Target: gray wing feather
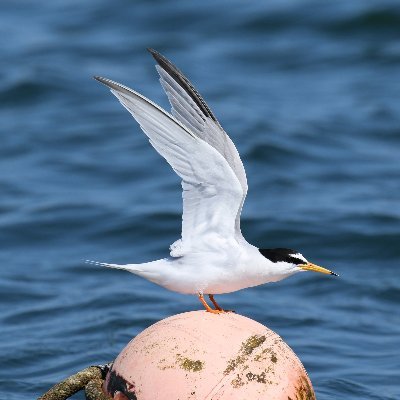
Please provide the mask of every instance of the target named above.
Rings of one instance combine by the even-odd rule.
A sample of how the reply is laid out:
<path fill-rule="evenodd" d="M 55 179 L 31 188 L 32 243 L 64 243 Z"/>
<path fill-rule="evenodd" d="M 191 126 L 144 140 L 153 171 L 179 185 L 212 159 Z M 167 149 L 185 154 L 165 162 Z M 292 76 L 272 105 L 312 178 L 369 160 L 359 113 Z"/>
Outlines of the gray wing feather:
<path fill-rule="evenodd" d="M 137 121 L 153 146 L 166 160 L 182 179 L 183 195 L 183 209 L 182 240 L 172 246 L 171 256 L 179 256 L 188 251 L 198 251 L 209 247 L 211 242 L 215 239 L 215 234 L 228 240 L 232 237 L 236 237 L 236 217 L 242 203 L 243 191 L 241 185 L 234 172 L 225 159 L 215 148 L 198 137 L 181 122 L 145 97 L 129 88 L 111 80 L 99 77 L 94 78 L 110 88 L 112 92 Z"/>
<path fill-rule="evenodd" d="M 199 93 L 181 71 L 162 55 L 153 49 L 148 49 L 158 64 L 156 67 L 159 74 L 161 84 L 167 95 L 172 107 L 172 115 L 192 132 L 217 150 L 226 160 L 238 179 L 242 188 L 243 194 L 240 208 L 236 217 L 235 224 L 237 232 L 240 233 L 240 216 L 242 208 L 248 189 L 245 171 L 237 149 L 232 141 L 223 129 L 206 103 Z"/>

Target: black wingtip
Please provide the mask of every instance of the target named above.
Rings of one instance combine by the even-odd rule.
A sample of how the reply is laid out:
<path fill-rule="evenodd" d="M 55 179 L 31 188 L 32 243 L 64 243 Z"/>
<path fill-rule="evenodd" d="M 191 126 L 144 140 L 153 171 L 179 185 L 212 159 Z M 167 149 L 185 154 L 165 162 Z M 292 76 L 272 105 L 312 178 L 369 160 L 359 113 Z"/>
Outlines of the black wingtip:
<path fill-rule="evenodd" d="M 120 85 L 115 82 L 112 81 L 106 78 L 105 78 L 98 76 L 94 76 L 92 77 L 103 85 L 109 88 L 110 89 L 120 89 L 119 87 Z"/>
<path fill-rule="evenodd" d="M 167 58 L 153 48 L 147 48 L 147 50 L 153 57 L 158 64 L 162 67 L 167 70 L 172 67 L 174 69 L 178 72 L 179 71 L 180 72 Z"/>
<path fill-rule="evenodd" d="M 106 84 L 107 79 L 99 76 L 93 76 L 93 80 L 94 79 L 103 84 Z"/>
<path fill-rule="evenodd" d="M 154 54 L 159 54 L 155 49 L 148 47 L 147 50 L 149 52 L 154 56 Z"/>
<path fill-rule="evenodd" d="M 109 79 L 98 76 L 94 76 L 93 78 L 110 89 L 116 91 L 120 93 L 124 93 L 128 95 L 137 95 L 137 93 L 128 87 L 125 86 L 117 82 L 113 81 Z"/>
<path fill-rule="evenodd" d="M 153 57 L 159 66 L 167 72 L 187 93 L 197 105 L 206 117 L 209 117 L 213 120 L 218 124 L 219 124 L 216 119 L 212 112 L 204 100 L 188 79 L 186 77 L 174 64 L 159 52 L 151 48 L 147 48 L 147 49 Z"/>
<path fill-rule="evenodd" d="M 331 273 L 330 274 L 334 276 L 338 276 L 336 277 L 340 276 L 336 273 L 331 271 Z"/>

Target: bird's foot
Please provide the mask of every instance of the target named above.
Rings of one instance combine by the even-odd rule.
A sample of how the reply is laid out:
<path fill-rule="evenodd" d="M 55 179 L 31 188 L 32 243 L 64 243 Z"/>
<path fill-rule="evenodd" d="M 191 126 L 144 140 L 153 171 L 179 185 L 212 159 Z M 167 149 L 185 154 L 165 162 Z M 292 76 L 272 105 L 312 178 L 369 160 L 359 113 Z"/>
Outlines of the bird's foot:
<path fill-rule="evenodd" d="M 209 307 L 210 308 L 206 309 L 206 313 L 207 312 L 214 314 L 223 314 L 227 312 L 224 310 L 219 310 L 213 309 Z"/>
<path fill-rule="evenodd" d="M 214 298 L 215 297 L 211 294 L 210 294 L 208 295 L 211 301 L 215 307 L 215 309 L 224 313 L 228 313 L 233 312 L 233 313 L 236 311 L 232 310 L 226 310 L 221 308 Z"/>
<path fill-rule="evenodd" d="M 212 309 L 207 303 L 204 298 L 202 294 L 199 294 L 199 299 L 202 303 L 206 310 L 206 312 L 209 312 L 215 314 L 221 314 L 235 312 L 232 310 L 225 310 L 221 308 L 215 300 L 213 296 L 214 295 L 209 295 L 209 297 L 211 301 L 215 307 L 215 309 Z"/>

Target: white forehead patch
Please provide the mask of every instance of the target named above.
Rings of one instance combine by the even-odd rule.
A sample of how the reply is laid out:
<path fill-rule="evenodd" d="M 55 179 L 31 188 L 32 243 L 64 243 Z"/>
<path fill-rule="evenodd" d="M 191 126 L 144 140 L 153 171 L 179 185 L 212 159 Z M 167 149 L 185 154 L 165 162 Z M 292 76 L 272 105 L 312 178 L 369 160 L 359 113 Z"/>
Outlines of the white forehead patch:
<path fill-rule="evenodd" d="M 301 253 L 298 253 L 294 254 L 290 254 L 291 257 L 296 258 L 300 260 L 305 262 L 306 263 L 308 262 L 305 258 Z"/>

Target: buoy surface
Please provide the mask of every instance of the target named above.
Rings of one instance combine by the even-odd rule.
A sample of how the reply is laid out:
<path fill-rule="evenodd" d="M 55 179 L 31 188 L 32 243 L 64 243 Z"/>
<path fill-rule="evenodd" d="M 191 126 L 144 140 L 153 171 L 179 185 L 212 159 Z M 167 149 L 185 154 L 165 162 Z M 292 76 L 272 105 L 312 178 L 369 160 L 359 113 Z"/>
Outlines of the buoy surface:
<path fill-rule="evenodd" d="M 287 344 L 274 332 L 255 321 L 243 316 L 233 313 L 215 315 L 204 311 L 194 311 L 173 316 L 158 322 L 145 330 L 132 340 L 117 357 L 106 379 L 105 389 L 114 399 L 145 400 L 169 400 L 173 399 L 186 400 L 241 400 L 245 399 L 292 400 L 315 400 L 315 395 L 309 378 L 301 362 Z"/>

